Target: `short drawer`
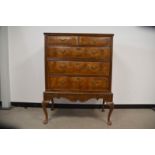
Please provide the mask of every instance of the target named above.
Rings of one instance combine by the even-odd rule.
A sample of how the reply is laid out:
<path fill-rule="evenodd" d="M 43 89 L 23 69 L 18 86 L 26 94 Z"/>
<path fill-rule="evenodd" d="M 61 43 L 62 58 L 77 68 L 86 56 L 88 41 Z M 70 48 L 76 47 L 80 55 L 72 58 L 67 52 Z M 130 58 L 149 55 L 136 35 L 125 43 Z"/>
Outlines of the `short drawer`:
<path fill-rule="evenodd" d="M 48 47 L 47 50 L 47 57 L 50 58 L 69 58 L 74 59 L 78 58 L 89 59 L 102 59 L 108 61 L 110 60 L 111 54 L 111 48 L 109 47 Z"/>
<path fill-rule="evenodd" d="M 86 46 L 112 46 L 112 38 L 110 37 L 96 37 L 92 36 L 94 37 L 86 36 L 82 36 L 84 37 L 79 37 L 79 45 Z"/>
<path fill-rule="evenodd" d="M 62 74 L 79 75 L 98 75 L 109 76 L 110 72 L 110 63 L 108 62 L 86 62 L 70 61 L 48 61 L 48 71 L 51 75 L 52 73 L 57 74 Z"/>
<path fill-rule="evenodd" d="M 74 90 L 89 91 L 93 91 L 108 90 L 109 83 L 108 78 L 89 77 L 67 77 L 63 76 L 65 77 L 48 77 L 48 90 Z"/>
<path fill-rule="evenodd" d="M 78 45 L 78 37 L 74 36 L 47 36 L 47 44 L 48 46 L 53 45 L 61 45 L 59 46 L 63 45 L 70 46 Z"/>

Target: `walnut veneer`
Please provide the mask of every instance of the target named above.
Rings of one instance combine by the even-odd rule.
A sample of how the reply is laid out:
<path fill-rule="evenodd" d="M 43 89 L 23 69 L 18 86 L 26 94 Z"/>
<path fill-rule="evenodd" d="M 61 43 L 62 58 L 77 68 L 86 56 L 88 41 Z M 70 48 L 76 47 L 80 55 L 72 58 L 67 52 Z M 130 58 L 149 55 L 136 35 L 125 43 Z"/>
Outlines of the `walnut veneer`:
<path fill-rule="evenodd" d="M 42 104 L 45 115 L 44 123 L 46 124 L 48 121 L 48 115 L 46 107 L 49 102 L 52 101 L 52 110 L 54 107 L 54 98 L 64 97 L 72 101 L 76 101 L 77 100 L 81 101 L 85 101 L 92 98 L 97 98 L 95 99 L 103 98 L 103 105 L 102 112 L 104 109 L 105 102 L 109 107 L 108 119 L 107 121 L 108 125 L 111 125 L 110 117 L 114 106 L 113 101 L 113 95 L 111 91 L 112 67 L 112 61 L 113 39 L 113 34 L 95 34 L 57 33 L 44 33 L 45 39 L 45 86 L 44 99 Z"/>

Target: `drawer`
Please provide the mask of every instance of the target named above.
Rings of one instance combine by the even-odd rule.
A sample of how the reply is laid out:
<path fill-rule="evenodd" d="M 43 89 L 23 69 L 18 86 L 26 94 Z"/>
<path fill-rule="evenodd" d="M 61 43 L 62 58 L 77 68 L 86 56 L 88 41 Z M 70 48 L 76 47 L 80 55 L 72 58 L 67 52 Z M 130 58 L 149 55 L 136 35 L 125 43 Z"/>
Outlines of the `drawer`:
<path fill-rule="evenodd" d="M 109 47 L 98 47 L 100 48 L 96 47 L 48 47 L 47 50 L 47 57 L 50 58 L 76 58 L 93 59 L 101 59 L 109 61 L 111 56 L 111 48 Z"/>
<path fill-rule="evenodd" d="M 112 46 L 112 38 L 110 37 L 97 37 L 83 36 L 84 37 L 79 37 L 79 45 L 86 46 Z"/>
<path fill-rule="evenodd" d="M 48 46 L 53 45 L 66 45 L 71 46 L 79 44 L 78 43 L 78 37 L 74 36 L 47 36 L 47 45 L 50 45 Z"/>
<path fill-rule="evenodd" d="M 89 91 L 93 91 L 108 90 L 109 83 L 108 78 L 91 77 L 68 77 L 62 76 L 60 77 L 48 77 L 48 90 L 74 90 Z"/>
<path fill-rule="evenodd" d="M 108 62 L 86 62 L 70 61 L 49 61 L 47 62 L 48 66 L 48 71 L 51 75 L 53 73 L 58 74 L 62 74 L 79 75 L 98 75 L 109 76 L 110 70 L 110 63 Z"/>

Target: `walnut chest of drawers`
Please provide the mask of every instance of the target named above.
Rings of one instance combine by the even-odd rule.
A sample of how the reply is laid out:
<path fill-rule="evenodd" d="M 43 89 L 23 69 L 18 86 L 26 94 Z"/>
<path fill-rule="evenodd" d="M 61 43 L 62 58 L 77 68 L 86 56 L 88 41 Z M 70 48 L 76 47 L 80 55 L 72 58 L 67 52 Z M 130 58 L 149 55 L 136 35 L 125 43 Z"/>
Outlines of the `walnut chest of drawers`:
<path fill-rule="evenodd" d="M 103 109 L 105 102 L 109 107 L 108 119 L 107 121 L 108 125 L 111 125 L 110 117 L 113 109 L 113 95 L 111 91 L 112 69 L 112 62 L 113 40 L 113 34 L 94 34 L 62 33 L 44 33 L 45 41 L 45 89 L 43 103 L 42 103 L 44 114 L 45 112 L 45 118 L 44 123 L 46 124 L 48 121 L 48 115 L 46 107 L 51 100 L 51 109 L 55 108 L 54 107 L 54 98 L 58 98 L 63 97 L 73 101 L 79 100 L 80 101 L 85 101 L 92 98 L 97 98 L 95 99 L 103 98 Z"/>

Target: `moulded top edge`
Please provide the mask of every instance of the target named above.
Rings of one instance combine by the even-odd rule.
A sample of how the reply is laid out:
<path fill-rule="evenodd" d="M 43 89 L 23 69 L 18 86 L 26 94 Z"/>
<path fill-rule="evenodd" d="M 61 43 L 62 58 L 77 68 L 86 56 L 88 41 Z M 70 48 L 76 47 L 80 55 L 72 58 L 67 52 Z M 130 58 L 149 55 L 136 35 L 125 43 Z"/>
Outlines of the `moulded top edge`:
<path fill-rule="evenodd" d="M 60 35 L 67 36 L 114 36 L 114 34 L 108 34 L 104 33 L 106 34 L 98 33 L 44 33 L 44 35 L 58 36 L 62 36 Z"/>

